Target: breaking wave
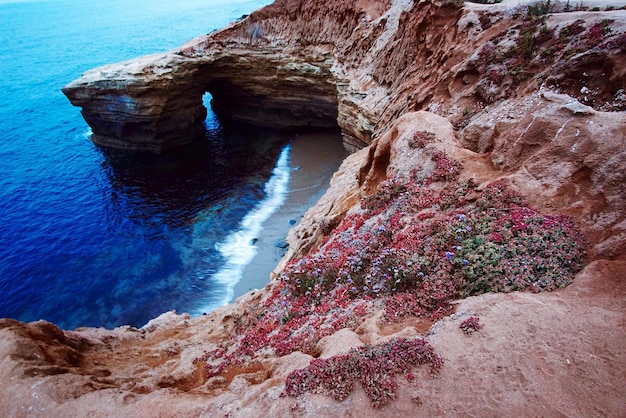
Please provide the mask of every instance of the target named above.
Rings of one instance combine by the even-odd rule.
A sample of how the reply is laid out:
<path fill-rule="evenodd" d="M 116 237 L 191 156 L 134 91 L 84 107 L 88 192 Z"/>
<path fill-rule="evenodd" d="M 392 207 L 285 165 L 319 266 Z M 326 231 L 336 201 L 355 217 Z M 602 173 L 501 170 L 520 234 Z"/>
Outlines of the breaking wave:
<path fill-rule="evenodd" d="M 253 259 L 257 252 L 255 242 L 263 228 L 263 224 L 285 201 L 288 191 L 290 175 L 290 157 L 291 145 L 287 145 L 282 150 L 270 178 L 264 186 L 266 197 L 257 204 L 243 219 L 237 228 L 221 242 L 215 245 L 216 249 L 226 262 L 209 280 L 217 285 L 212 292 L 210 302 L 202 307 L 197 313 L 209 312 L 218 307 L 230 303 L 234 295 L 234 289 L 236 285 L 242 278 L 244 269 Z"/>

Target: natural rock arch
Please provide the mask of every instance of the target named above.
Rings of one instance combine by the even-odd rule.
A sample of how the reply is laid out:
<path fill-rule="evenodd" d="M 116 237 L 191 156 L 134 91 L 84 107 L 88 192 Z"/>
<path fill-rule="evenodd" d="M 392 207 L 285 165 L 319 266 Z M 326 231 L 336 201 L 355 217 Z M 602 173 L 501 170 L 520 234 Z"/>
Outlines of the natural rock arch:
<path fill-rule="evenodd" d="M 448 47 L 459 35 L 457 24 L 463 14 L 460 6 L 450 3 L 437 4 L 429 0 L 418 2 L 334 2 L 331 8 L 326 0 L 277 0 L 270 5 L 217 32 L 197 38 L 172 51 L 94 69 L 64 87 L 63 91 L 74 105 L 82 107 L 82 114 L 92 129 L 94 142 L 108 147 L 157 152 L 185 144 L 202 134 L 206 111 L 201 102 L 206 90 L 212 94 L 214 108 L 220 116 L 257 125 L 277 127 L 322 127 L 337 126 L 341 129 L 344 145 L 350 151 L 369 145 L 389 121 L 404 113 L 424 108 L 437 90 L 444 95 L 450 66 L 456 63 Z M 408 78 L 426 80 L 408 97 L 405 90 L 414 88 Z M 432 77 L 434 67 L 438 68 L 437 77 Z"/>
<path fill-rule="evenodd" d="M 64 87 L 63 91 L 74 105 L 82 107 L 82 113 L 93 132 L 93 141 L 101 146 L 140 151 L 159 152 L 189 143 L 203 134 L 206 111 L 202 98 L 205 92 L 211 93 L 213 107 L 219 115 L 237 121 L 268 127 L 337 127 L 337 93 L 330 70 L 332 59 L 329 54 L 313 54 L 305 57 L 283 56 L 274 52 L 247 50 L 230 48 L 219 51 L 208 59 L 185 56 L 185 50 L 144 57 L 131 61 L 98 68 L 85 73 L 82 77 Z"/>

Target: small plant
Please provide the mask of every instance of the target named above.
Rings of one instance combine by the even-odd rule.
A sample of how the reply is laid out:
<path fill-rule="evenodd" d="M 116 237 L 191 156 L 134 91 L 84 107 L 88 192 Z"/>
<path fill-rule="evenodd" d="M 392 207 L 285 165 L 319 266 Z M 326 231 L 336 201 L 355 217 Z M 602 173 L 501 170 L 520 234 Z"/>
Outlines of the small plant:
<path fill-rule="evenodd" d="M 432 154 L 431 158 L 435 163 L 435 168 L 432 174 L 432 181 L 445 180 L 452 181 L 458 177 L 463 167 L 462 163 L 454 159 L 449 157 L 442 151 L 437 151 Z"/>
<path fill-rule="evenodd" d="M 540 16 L 548 14 L 552 12 L 553 6 L 550 0 L 544 1 L 539 1 L 532 3 L 527 6 L 527 13 L 529 17 L 536 16 Z"/>
<path fill-rule="evenodd" d="M 612 24 L 614 20 L 604 19 L 599 24 L 602 34 L 605 35 L 610 34 L 608 33 L 612 32 L 612 28 L 610 26 L 611 22 Z"/>
<path fill-rule="evenodd" d="M 406 184 L 395 177 L 391 177 L 381 183 L 374 193 L 363 200 L 361 206 L 372 214 L 376 214 L 386 207 L 390 201 L 394 200 L 407 191 Z"/>
<path fill-rule="evenodd" d="M 470 335 L 472 333 L 476 331 L 479 331 L 482 326 L 479 322 L 479 318 L 475 316 L 471 316 L 471 317 L 462 322 L 459 327 L 466 335 Z"/>
<path fill-rule="evenodd" d="M 563 8 L 563 12 L 569 12 L 573 11 L 573 8 L 570 3 L 570 0 L 567 0 L 566 3 Z"/>
<path fill-rule="evenodd" d="M 526 59 L 530 59 L 534 53 L 535 37 L 533 29 L 529 29 L 521 33 L 519 39 L 518 37 L 517 44 L 519 53 L 522 57 Z"/>
<path fill-rule="evenodd" d="M 407 316 L 419 317 L 424 315 L 428 312 L 421 307 L 418 296 L 409 292 L 401 292 L 390 297 L 386 300 L 383 318 L 386 322 L 396 322 Z"/>
<path fill-rule="evenodd" d="M 346 355 L 313 360 L 308 367 L 291 372 L 286 379 L 285 395 L 295 397 L 307 392 L 326 393 L 338 401 L 344 401 L 352 392 L 356 382 L 361 384 L 371 401 L 373 407 L 380 407 L 395 399 L 398 384 L 395 379 L 395 375 L 406 373 L 413 376 L 410 372 L 414 367 L 428 364 L 432 375 L 437 375 L 443 364 L 443 360 L 423 338 L 412 339 L 400 338 L 376 346 L 366 345 L 352 350 Z"/>
<path fill-rule="evenodd" d="M 546 22 L 544 20 L 538 35 L 535 38 L 535 44 L 539 46 L 540 46 L 547 43 L 553 39 L 554 37 L 555 30 L 553 29 L 548 29 Z"/>
<path fill-rule="evenodd" d="M 411 139 L 410 139 L 408 144 L 410 148 L 416 149 L 417 148 L 424 148 L 435 139 L 435 134 L 431 132 L 425 131 L 416 131 Z"/>
<path fill-rule="evenodd" d="M 608 19 L 603 19 L 602 21 L 595 24 L 591 27 L 588 30 L 585 34 L 586 43 L 588 48 L 594 47 L 600 44 L 604 37 L 609 34 L 612 30 L 611 25 L 612 21 Z"/>
<path fill-rule="evenodd" d="M 576 20 L 576 21 L 562 29 L 559 35 L 560 38 L 565 39 L 579 34 L 585 31 L 584 21 L 580 19 Z"/>
<path fill-rule="evenodd" d="M 516 81 L 520 82 L 528 78 L 529 75 L 523 68 L 519 67 L 514 67 L 509 70 L 509 75 L 513 77 Z"/>

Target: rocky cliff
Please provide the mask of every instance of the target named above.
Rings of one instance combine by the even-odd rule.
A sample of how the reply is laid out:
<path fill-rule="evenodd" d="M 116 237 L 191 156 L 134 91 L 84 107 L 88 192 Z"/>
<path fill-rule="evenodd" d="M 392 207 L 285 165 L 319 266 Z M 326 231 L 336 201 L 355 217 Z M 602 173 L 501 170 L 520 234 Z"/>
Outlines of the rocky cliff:
<path fill-rule="evenodd" d="M 618 416 L 624 412 L 623 385 L 626 371 L 625 296 L 626 246 L 626 111 L 626 12 L 619 3 L 599 3 L 598 10 L 548 3 L 487 5 L 404 1 L 278 1 L 223 30 L 195 40 L 172 52 L 93 70 L 64 89 L 71 101 L 81 106 L 99 144 L 157 152 L 180 143 L 174 132 L 188 131 L 185 141 L 192 139 L 203 116 L 201 96 L 211 91 L 215 109 L 227 118 L 280 126 L 341 126 L 345 145 L 353 150 L 333 178 L 328 192 L 289 233 L 289 250 L 267 288 L 247 294 L 233 304 L 198 318 L 168 312 L 141 328 L 61 330 L 43 321 L 28 324 L 6 319 L 0 321 L 0 413 L 7 416 L 395 416 L 504 416 Z"/>
<path fill-rule="evenodd" d="M 588 34 L 563 34 L 587 28 L 581 24 L 569 29 L 572 17 L 525 21 L 521 12 L 507 11 L 505 5 L 473 6 L 470 11 L 453 2 L 437 4 L 428 1 L 358 2 L 287 1 L 279 1 L 220 31 L 192 41 L 175 50 L 89 71 L 62 89 L 74 105 L 80 106 L 85 119 L 93 129 L 93 141 L 106 146 L 157 152 L 192 141 L 201 133 L 206 112 L 201 99 L 205 92 L 212 93 L 214 109 L 222 116 L 255 124 L 284 127 L 340 125 L 346 146 L 353 150 L 365 146 L 382 133 L 393 119 L 406 112 L 427 109 L 447 112 L 460 119 L 481 105 L 535 89 L 538 82 L 547 83 L 576 96 L 584 97 L 597 107 L 616 105 L 616 110 L 624 110 L 624 97 L 615 97 L 625 72 L 620 52 L 619 23 L 612 28 L 612 44 L 602 33 L 597 39 Z M 598 12 L 576 16 L 588 26 L 599 25 L 607 16 Z M 620 15 L 624 11 L 613 11 L 612 15 Z M 596 50 L 602 42 L 604 51 Z"/>

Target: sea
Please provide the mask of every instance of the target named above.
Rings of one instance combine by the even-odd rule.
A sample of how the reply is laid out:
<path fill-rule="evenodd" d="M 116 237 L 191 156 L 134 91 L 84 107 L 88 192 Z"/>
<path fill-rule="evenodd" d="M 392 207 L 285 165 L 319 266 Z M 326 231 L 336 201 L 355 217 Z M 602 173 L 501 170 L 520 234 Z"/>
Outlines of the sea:
<path fill-rule="evenodd" d="M 245 267 L 254 260 L 256 239 L 263 234 L 264 224 L 288 198 L 290 178 L 298 168 L 292 165 L 291 154 L 294 134 L 225 123 L 208 110 L 205 139 L 162 156 L 134 154 L 103 149 L 89 141 L 90 131 L 77 108 L 73 107 L 61 92 L 61 87 L 93 67 L 171 49 L 195 37 L 209 33 L 267 4 L 269 0 L 61 0 L 0 1 L 0 254 L 0 316 L 26 321 L 48 320 L 66 329 L 88 326 L 113 328 L 122 325 L 141 326 L 167 309 L 199 315 L 231 302 Z"/>

